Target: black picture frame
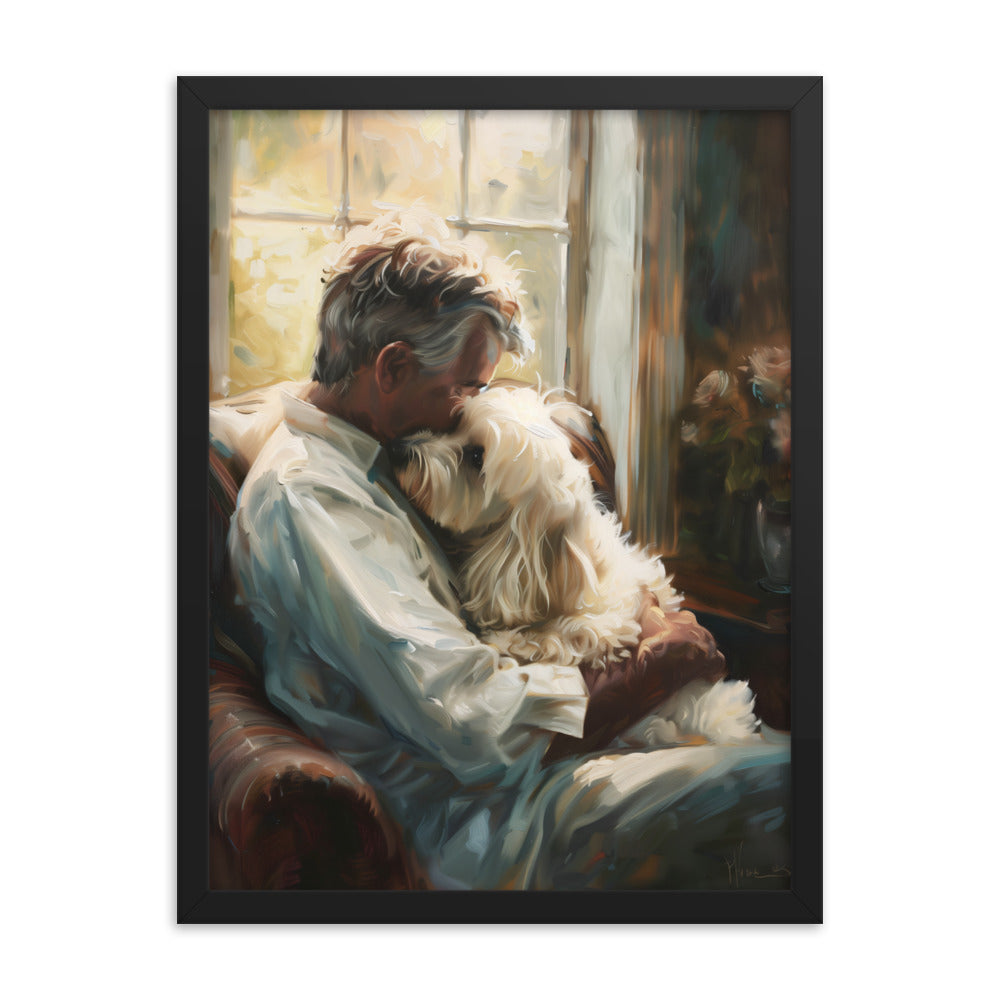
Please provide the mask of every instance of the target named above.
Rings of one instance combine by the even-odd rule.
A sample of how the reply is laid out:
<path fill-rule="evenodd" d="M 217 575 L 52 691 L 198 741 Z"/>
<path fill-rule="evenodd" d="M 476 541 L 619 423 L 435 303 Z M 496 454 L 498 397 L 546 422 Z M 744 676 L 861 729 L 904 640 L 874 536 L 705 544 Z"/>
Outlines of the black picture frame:
<path fill-rule="evenodd" d="M 177 920 L 181 923 L 650 923 L 822 923 L 822 193 L 822 77 L 522 77 L 518 78 L 266 77 L 178 77 L 178 123 L 178 351 L 177 496 L 178 537 Z M 328 108 L 653 108 L 788 111 L 791 125 L 791 303 L 795 401 L 792 623 L 792 877 L 789 891 L 634 891 L 554 892 L 212 891 L 208 884 L 208 732 L 206 723 L 208 652 L 207 406 L 208 358 L 209 112 L 218 109 Z"/>

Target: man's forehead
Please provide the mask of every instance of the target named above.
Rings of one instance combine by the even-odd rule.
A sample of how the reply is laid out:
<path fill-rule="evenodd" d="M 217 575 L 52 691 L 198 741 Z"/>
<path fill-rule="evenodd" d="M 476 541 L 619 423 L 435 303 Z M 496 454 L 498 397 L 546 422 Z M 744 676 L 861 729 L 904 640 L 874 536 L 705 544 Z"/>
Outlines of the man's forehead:
<path fill-rule="evenodd" d="M 487 320 L 471 334 L 459 359 L 459 368 L 469 374 L 479 373 L 485 364 L 494 365 L 498 362 L 501 351 L 501 346 L 497 338 L 491 334 Z"/>

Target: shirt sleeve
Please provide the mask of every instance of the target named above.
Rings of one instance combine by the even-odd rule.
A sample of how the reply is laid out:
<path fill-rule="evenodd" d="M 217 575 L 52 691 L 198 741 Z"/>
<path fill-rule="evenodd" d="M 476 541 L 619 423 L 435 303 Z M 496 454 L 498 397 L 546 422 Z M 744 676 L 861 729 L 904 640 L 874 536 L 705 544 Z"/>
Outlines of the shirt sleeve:
<path fill-rule="evenodd" d="M 274 658 L 267 665 L 269 690 L 275 681 L 283 687 L 284 707 L 323 730 L 322 713 L 308 693 L 321 690 L 331 667 L 345 675 L 374 709 L 384 729 L 435 758 L 463 782 L 494 778 L 530 749 L 546 748 L 554 733 L 582 736 L 588 691 L 579 670 L 560 664 L 515 664 L 476 639 L 456 614 L 431 592 L 431 561 L 406 516 L 333 487 L 306 482 L 279 482 L 277 477 L 259 483 L 238 514 L 232 557 L 245 595 L 269 636 L 289 638 L 289 631 L 314 654 L 303 668 L 302 657 Z M 292 668 L 299 673 L 293 680 L 282 673 Z M 302 669 L 321 676 L 302 677 Z"/>

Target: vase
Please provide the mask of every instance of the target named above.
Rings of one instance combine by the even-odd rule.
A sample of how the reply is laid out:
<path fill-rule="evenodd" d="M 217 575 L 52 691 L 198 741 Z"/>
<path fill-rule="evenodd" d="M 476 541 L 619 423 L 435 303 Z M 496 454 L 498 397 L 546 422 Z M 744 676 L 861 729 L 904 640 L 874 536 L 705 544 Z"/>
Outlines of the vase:
<path fill-rule="evenodd" d="M 766 574 L 758 583 L 762 588 L 772 593 L 789 594 L 791 589 L 791 521 L 790 502 L 769 499 L 759 501 L 757 505 L 757 536 Z"/>

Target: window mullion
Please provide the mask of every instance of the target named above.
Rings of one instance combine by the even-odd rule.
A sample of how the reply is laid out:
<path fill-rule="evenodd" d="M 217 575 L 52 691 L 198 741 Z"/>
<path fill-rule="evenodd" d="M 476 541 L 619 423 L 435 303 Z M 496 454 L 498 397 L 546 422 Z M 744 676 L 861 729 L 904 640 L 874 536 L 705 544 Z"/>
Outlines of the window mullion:
<path fill-rule="evenodd" d="M 342 167 L 342 196 L 339 214 L 335 223 L 336 228 L 341 229 L 344 236 L 350 227 L 350 178 L 349 171 L 351 158 L 349 149 L 351 117 L 352 113 L 349 109 L 342 109 L 341 147 Z"/>
<path fill-rule="evenodd" d="M 583 306 L 586 298 L 589 243 L 588 218 L 589 213 L 588 164 L 592 163 L 592 112 L 578 109 L 571 112 L 569 155 L 570 183 L 567 204 L 567 221 L 570 240 L 567 252 L 566 296 L 567 300 L 567 327 L 564 384 L 573 390 L 582 401 L 590 394 L 589 376 L 584 349 L 584 317 Z"/>
<path fill-rule="evenodd" d="M 461 109 L 459 133 L 460 137 L 460 169 L 459 173 L 460 185 L 460 198 L 459 217 L 456 221 L 462 230 L 464 236 L 468 231 L 467 223 L 469 208 L 468 200 L 469 194 L 469 180 L 471 111 L 467 109 Z"/>
<path fill-rule="evenodd" d="M 210 202 L 212 236 L 209 247 L 209 364 L 211 382 L 210 389 L 213 396 L 222 397 L 228 395 L 230 334 L 232 319 L 229 306 L 231 235 L 233 211 L 232 186 L 233 164 L 233 128 L 231 111 L 212 111 L 209 116 L 211 189 L 212 195 Z"/>

